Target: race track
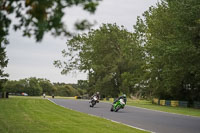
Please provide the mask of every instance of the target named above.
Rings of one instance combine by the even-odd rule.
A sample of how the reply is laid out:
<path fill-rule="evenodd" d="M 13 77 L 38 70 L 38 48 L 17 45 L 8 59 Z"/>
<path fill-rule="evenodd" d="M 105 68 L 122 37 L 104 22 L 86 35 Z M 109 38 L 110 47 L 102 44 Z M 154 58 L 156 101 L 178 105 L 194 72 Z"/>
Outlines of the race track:
<path fill-rule="evenodd" d="M 110 110 L 111 104 L 103 102 L 98 103 L 95 107 L 91 108 L 89 106 L 89 101 L 85 100 L 77 100 L 57 99 L 48 99 L 55 103 L 64 107 L 81 112 L 98 116 L 112 120 L 133 126 L 139 128 L 153 132 L 160 133 L 200 133 L 200 117 L 195 117 L 180 115 L 173 114 L 156 111 L 149 110 L 130 106 L 126 106 L 124 109 L 120 110 L 117 112 L 110 112 Z"/>

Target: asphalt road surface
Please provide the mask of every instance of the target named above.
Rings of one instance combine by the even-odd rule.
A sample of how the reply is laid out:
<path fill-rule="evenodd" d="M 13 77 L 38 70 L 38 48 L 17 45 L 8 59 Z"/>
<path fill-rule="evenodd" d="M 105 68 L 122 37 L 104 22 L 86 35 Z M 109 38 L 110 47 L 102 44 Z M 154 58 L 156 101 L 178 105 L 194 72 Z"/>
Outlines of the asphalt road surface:
<path fill-rule="evenodd" d="M 146 130 L 153 132 L 160 133 L 200 133 L 200 117 L 195 117 L 180 115 L 173 114 L 156 111 L 149 110 L 135 107 L 131 106 L 125 106 L 125 108 L 120 110 L 117 112 L 110 112 L 110 110 L 111 104 L 109 103 L 101 102 L 95 105 L 93 108 L 89 107 L 89 101 L 85 100 L 77 100 L 57 99 L 48 99 L 55 103 L 64 107 L 81 112 L 98 116 L 112 120 L 126 124 L 132 126 Z"/>

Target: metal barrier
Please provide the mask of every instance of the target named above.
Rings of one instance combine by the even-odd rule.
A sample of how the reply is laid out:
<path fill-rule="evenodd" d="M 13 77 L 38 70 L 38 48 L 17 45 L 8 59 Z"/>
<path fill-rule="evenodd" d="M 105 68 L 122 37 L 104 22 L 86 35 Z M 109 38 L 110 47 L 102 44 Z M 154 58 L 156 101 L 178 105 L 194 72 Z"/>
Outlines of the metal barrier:
<path fill-rule="evenodd" d="M 199 101 L 195 101 L 194 104 L 194 108 L 196 108 L 200 109 L 200 102 Z"/>
<path fill-rule="evenodd" d="M 182 107 L 188 107 L 188 102 L 186 101 L 179 101 L 179 106 Z"/>
<path fill-rule="evenodd" d="M 165 105 L 167 106 L 171 106 L 171 100 L 165 100 Z"/>
<path fill-rule="evenodd" d="M 165 106 L 165 100 L 160 100 L 160 105 Z"/>
<path fill-rule="evenodd" d="M 179 101 L 171 101 L 171 106 L 175 107 L 179 106 Z"/>

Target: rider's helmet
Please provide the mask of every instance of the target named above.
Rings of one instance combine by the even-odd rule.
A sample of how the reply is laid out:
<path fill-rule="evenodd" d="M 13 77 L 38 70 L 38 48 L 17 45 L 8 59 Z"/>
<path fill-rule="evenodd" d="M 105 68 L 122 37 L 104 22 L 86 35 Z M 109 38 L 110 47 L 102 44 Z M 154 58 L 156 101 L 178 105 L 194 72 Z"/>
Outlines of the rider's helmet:
<path fill-rule="evenodd" d="M 126 94 L 123 94 L 123 97 L 126 98 Z"/>
<path fill-rule="evenodd" d="M 99 92 L 96 92 L 97 95 L 99 95 Z"/>

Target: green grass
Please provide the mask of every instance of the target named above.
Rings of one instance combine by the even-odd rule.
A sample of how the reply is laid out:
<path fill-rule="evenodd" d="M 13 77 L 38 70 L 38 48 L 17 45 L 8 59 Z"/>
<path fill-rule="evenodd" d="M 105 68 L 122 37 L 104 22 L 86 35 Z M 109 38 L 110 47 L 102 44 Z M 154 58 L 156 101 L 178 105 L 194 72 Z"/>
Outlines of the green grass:
<path fill-rule="evenodd" d="M 152 103 L 151 101 L 143 100 L 132 100 L 128 99 L 127 104 L 128 105 L 139 107 L 150 109 L 155 110 L 167 112 L 172 113 L 181 114 L 185 115 L 196 116 L 200 117 L 200 109 L 199 109 L 190 108 L 178 107 L 162 106 L 153 104 Z"/>
<path fill-rule="evenodd" d="M 0 133 L 104 133 L 117 133 L 121 132 L 126 133 L 142 133 L 145 131 L 141 131 L 121 124 L 115 123 L 105 119 L 88 115 L 87 114 L 74 111 L 64 108 L 54 104 L 47 100 L 39 97 L 12 97 L 8 99 L 0 99 Z"/>

